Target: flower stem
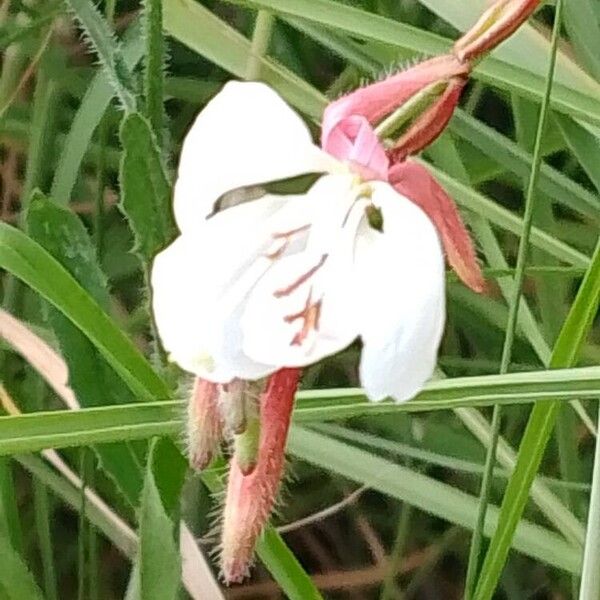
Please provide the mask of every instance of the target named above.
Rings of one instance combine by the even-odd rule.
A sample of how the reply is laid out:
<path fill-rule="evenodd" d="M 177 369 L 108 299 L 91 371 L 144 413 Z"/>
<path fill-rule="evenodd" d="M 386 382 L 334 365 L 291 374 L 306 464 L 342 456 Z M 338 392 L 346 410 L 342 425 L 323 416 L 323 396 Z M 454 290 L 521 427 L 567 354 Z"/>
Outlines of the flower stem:
<path fill-rule="evenodd" d="M 260 79 L 262 57 L 267 53 L 270 42 L 274 19 L 273 15 L 269 11 L 261 10 L 257 14 L 251 46 L 249 59 L 246 72 L 246 80 L 256 80 Z"/>
<path fill-rule="evenodd" d="M 542 143 L 550 105 L 562 15 L 563 0 L 557 0 L 545 92 L 540 111 L 533 156 L 533 163 L 527 191 L 522 235 L 519 246 L 512 296 L 509 309 L 508 320 L 499 374 L 507 374 L 510 365 L 524 279 L 535 205 L 535 196 L 542 160 Z M 502 416 L 501 407 L 497 404 L 494 408 L 492 423 L 492 435 L 486 457 L 485 468 L 481 486 L 479 507 L 476 524 L 472 539 L 465 588 L 464 600 L 470 600 L 473 596 L 479 568 L 484 526 L 491 489 Z"/>

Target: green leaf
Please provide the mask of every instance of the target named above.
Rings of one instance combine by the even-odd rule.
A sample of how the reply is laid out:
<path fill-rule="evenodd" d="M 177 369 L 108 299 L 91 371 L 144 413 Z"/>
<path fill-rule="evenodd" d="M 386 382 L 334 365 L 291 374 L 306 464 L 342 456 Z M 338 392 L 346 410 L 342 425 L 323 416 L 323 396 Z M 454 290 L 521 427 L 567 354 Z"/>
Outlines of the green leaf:
<path fill-rule="evenodd" d="M 294 423 L 308 423 L 362 416 L 426 412 L 461 408 L 490 406 L 496 404 L 527 404 L 539 399 L 565 401 L 576 398 L 594 398 L 600 395 L 600 367 L 582 368 L 483 376 L 436 380 L 428 383 L 425 388 L 415 399 L 403 404 L 386 401 L 378 403 L 369 402 L 362 390 L 352 388 L 303 391 L 298 392 Z M 77 411 L 55 411 L 0 417 L 0 455 L 38 451 L 45 448 L 57 448 L 123 440 L 145 439 L 157 435 L 178 435 L 182 429 L 183 413 L 181 401 L 136 403 L 132 405 L 91 408 Z"/>
<path fill-rule="evenodd" d="M 165 30 L 183 44 L 240 78 L 245 77 L 250 47 L 249 40 L 220 19 L 211 11 L 194 0 L 177 0 L 163 4 Z M 303 112 L 317 119 L 321 116 L 326 100 L 319 92 L 304 80 L 273 61 L 262 57 L 260 63 L 261 79 L 268 83 L 275 89 L 279 91 L 286 100 Z"/>
<path fill-rule="evenodd" d="M 267 526 L 257 546 L 257 553 L 262 561 L 268 568 L 272 576 L 285 592 L 287 597 L 291 600 L 323 600 L 321 596 L 310 577 L 304 570 L 294 554 L 285 543 L 279 534 L 272 526 Z"/>
<path fill-rule="evenodd" d="M 161 451 L 161 442 L 153 441 L 148 459 L 139 520 L 140 536 L 140 542 L 138 559 L 139 579 L 139 600 L 175 600 L 178 595 L 179 585 L 181 574 L 181 561 L 179 551 L 173 535 L 174 531 L 174 525 L 167 513 L 156 482 L 155 462 L 157 456 Z M 179 484 L 178 497 L 183 477 L 180 477 Z"/>
<path fill-rule="evenodd" d="M 477 498 L 441 482 L 352 446 L 302 427 L 293 426 L 288 443 L 288 452 L 294 456 L 405 502 L 435 516 L 470 529 L 474 528 L 477 511 Z M 576 573 L 581 565 L 579 552 L 560 536 L 543 528 L 526 521 L 521 521 L 514 542 L 514 547 L 521 552 L 552 565 Z M 486 535 L 492 535 L 498 520 L 498 508 L 490 506 L 484 529 Z"/>
<path fill-rule="evenodd" d="M 523 513 L 532 483 L 541 463 L 547 445 L 553 430 L 560 407 L 560 402 L 537 403 L 532 412 L 521 442 L 516 466 L 507 487 L 501 509 L 498 525 L 483 564 L 475 594 L 475 600 L 488 600 L 492 597 L 507 557 L 515 530 Z M 551 358 L 550 367 L 555 369 L 574 365 L 597 312 L 600 301 L 600 243 L 599 243 L 592 263 L 582 283 L 574 303 L 562 328 Z"/>
<path fill-rule="evenodd" d="M 133 91 L 132 74 L 123 57 L 120 45 L 106 21 L 90 0 L 66 0 L 70 6 L 95 50 L 116 93 L 124 109 L 128 112 L 135 110 L 136 106 L 136 99 Z"/>
<path fill-rule="evenodd" d="M 164 107 L 165 65 L 166 48 L 163 33 L 163 21 L 162 10 L 163 0 L 144 0 L 143 20 L 144 28 L 144 36 L 146 44 L 144 63 L 144 95 L 145 99 L 144 114 L 148 120 L 156 137 L 159 148 L 162 147 L 163 130 L 165 126 L 166 118 Z"/>
<path fill-rule="evenodd" d="M 581 597 L 585 600 L 600 600 L 600 569 L 598 568 L 600 564 L 600 441 L 596 440 L 592 487 L 588 519 L 588 527 L 584 553 L 583 566 L 581 580 Z M 600 425 L 600 413 L 599 411 L 598 425 Z"/>
<path fill-rule="evenodd" d="M 299 17 L 341 31 L 364 40 L 370 40 L 408 50 L 418 56 L 424 53 L 433 55 L 447 52 L 452 42 L 439 36 L 387 18 L 332 0 L 227 0 L 235 4 L 269 10 L 275 13 Z M 512 40 L 502 45 L 509 47 L 510 51 L 502 55 L 503 59 L 492 57 L 481 62 L 473 72 L 474 77 L 503 89 L 540 101 L 544 94 L 545 78 L 539 73 L 544 71 L 539 61 L 547 56 L 548 44 L 535 31 L 530 40 L 516 48 Z M 554 108 L 566 114 L 600 124 L 600 103 L 598 99 L 600 87 L 575 65 L 563 57 L 558 79 L 552 98 Z M 481 2 L 471 3 L 465 7 L 462 3 L 450 3 L 445 0 L 428 0 L 429 7 L 442 13 L 444 18 L 454 17 L 462 23 L 473 24 L 485 5 Z M 522 57 L 533 57 L 527 60 Z"/>
<path fill-rule="evenodd" d="M 71 127 L 64 144 L 54 176 L 50 196 L 61 205 L 66 205 L 69 201 L 80 167 L 92 140 L 93 134 L 100 122 L 115 93 L 114 89 L 108 76 L 104 71 L 100 71 L 93 78 L 77 111 L 72 121 Z M 139 22 L 135 22 L 127 31 L 123 43 L 123 58 L 128 68 L 132 69 L 142 57 L 144 50 L 144 43 Z"/>
<path fill-rule="evenodd" d="M 2 566 L 2 575 L 0 579 L 0 595 L 3 599 L 10 600 L 42 600 L 43 596 L 32 575 L 29 571 L 19 555 L 12 547 L 8 539 L 4 535 L 0 535 L 0 563 Z"/>
<path fill-rule="evenodd" d="M 132 113 L 124 118 L 120 133 L 123 152 L 120 174 L 122 197 L 121 208 L 127 216 L 135 236 L 136 244 L 135 249 L 146 263 L 150 262 L 156 253 L 167 245 L 173 237 L 174 226 L 170 207 L 171 189 L 163 165 L 160 152 L 148 121 L 138 113 Z"/>
<path fill-rule="evenodd" d="M 124 380 L 135 395 L 144 400 L 169 397 L 170 392 L 166 385 L 127 337 L 63 266 L 38 244 L 19 230 L 5 223 L 0 223 L 0 268 L 5 269 L 23 281 L 52 304 L 82 330 Z"/>
<path fill-rule="evenodd" d="M 63 265 L 99 305 L 106 310 L 109 306 L 109 297 L 105 278 L 97 262 L 94 246 L 79 218 L 71 212 L 50 201 L 38 193 L 32 197 L 27 217 L 28 233 L 50 254 Z M 123 381 L 79 328 L 57 309 L 47 306 L 47 312 L 49 321 L 60 345 L 61 353 L 69 368 L 69 384 L 82 406 L 91 407 L 106 404 L 122 404 L 134 402 L 135 397 Z M 115 445 L 95 447 L 101 465 L 132 506 L 137 504 L 143 481 L 137 458 L 126 445 Z"/>

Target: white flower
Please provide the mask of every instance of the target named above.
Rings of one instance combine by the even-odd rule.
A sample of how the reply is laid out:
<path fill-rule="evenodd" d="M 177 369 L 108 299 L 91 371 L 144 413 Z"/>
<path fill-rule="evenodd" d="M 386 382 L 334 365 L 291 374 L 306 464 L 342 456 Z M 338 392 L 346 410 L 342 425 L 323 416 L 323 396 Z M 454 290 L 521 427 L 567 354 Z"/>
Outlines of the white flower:
<path fill-rule="evenodd" d="M 360 337 L 363 344 L 360 366 L 360 380 L 368 396 L 375 401 L 390 396 L 401 402 L 414 396 L 432 374 L 444 325 L 444 258 L 435 228 L 423 211 L 383 181 L 363 181 L 352 169 L 313 145 L 308 128 L 275 92 L 263 84 L 231 82 L 200 113 L 183 145 L 173 206 L 182 235 L 156 257 L 152 272 L 153 308 L 160 336 L 172 359 L 184 369 L 208 380 L 223 383 L 235 378 L 258 379 L 285 367 L 308 365 L 341 350 Z M 262 197 L 216 212 L 218 201 L 228 192 L 309 173 L 324 173 L 305 194 L 288 196 L 265 193 Z"/>

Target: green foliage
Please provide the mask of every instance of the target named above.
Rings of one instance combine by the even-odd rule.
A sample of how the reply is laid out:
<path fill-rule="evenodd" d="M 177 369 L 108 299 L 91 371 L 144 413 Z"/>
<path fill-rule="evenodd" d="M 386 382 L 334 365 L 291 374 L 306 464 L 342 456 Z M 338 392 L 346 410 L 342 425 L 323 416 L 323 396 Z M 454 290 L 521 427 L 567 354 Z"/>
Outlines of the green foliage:
<path fill-rule="evenodd" d="M 140 546 L 138 558 L 139 582 L 139 599 L 144 600 L 175 600 L 178 595 L 181 566 L 180 556 L 174 537 L 174 523 L 169 517 L 175 502 L 179 497 L 185 469 L 181 464 L 169 464 L 170 473 L 164 469 L 164 461 L 175 458 L 165 442 L 156 442 L 152 444 L 148 458 L 139 519 L 140 537 Z M 167 456 L 159 457 L 162 452 L 167 452 Z M 164 476 L 168 474 L 169 478 L 165 481 Z"/>
<path fill-rule="evenodd" d="M 43 596 L 32 575 L 23 560 L 11 545 L 7 537 L 0 534 L 0 561 L 2 565 L 2 577 L 0 581 L 0 592 L 3 598 L 10 600 L 42 600 Z"/>
<path fill-rule="evenodd" d="M 169 395 L 168 389 L 128 338 L 64 267 L 38 244 L 18 230 L 6 224 L 0 224 L 0 266 L 23 281 L 64 314 L 78 327 L 86 332 L 87 336 L 140 399 L 164 398 Z"/>
<path fill-rule="evenodd" d="M 135 110 L 137 102 L 133 88 L 133 79 L 129 68 L 124 59 L 121 48 L 105 19 L 98 11 L 91 0 L 66 0 L 80 23 L 91 45 L 97 54 L 123 108 L 128 112 Z"/>
<path fill-rule="evenodd" d="M 27 224 L 29 235 L 66 268 L 74 278 L 104 310 L 108 310 L 110 302 L 106 279 L 97 262 L 92 242 L 80 219 L 70 211 L 53 203 L 40 194 L 33 194 L 27 216 Z M 135 397 L 123 381 L 81 330 L 77 327 L 60 311 L 50 306 L 47 311 L 49 323 L 56 336 L 63 357 L 69 368 L 69 383 L 81 405 L 87 407 L 101 406 L 105 404 L 121 404 L 134 401 Z M 101 465 L 112 478 L 132 506 L 136 505 L 142 486 L 142 480 L 137 458 L 125 444 L 112 444 L 95 447 Z"/>
<path fill-rule="evenodd" d="M 157 252 L 165 247 L 173 237 L 174 224 L 171 216 L 171 188 L 166 175 L 159 148 L 148 121 L 138 113 L 132 113 L 125 117 L 121 125 L 120 136 L 123 149 L 123 155 L 120 172 L 120 178 L 122 198 L 121 207 L 128 219 L 136 240 L 135 250 L 145 262 L 149 263 Z"/>
<path fill-rule="evenodd" d="M 164 90 L 166 45 L 163 33 L 162 0 L 145 0 L 143 21 L 144 27 L 144 35 L 146 44 L 144 60 L 144 114 L 148 120 L 156 137 L 158 146 L 162 147 L 163 136 L 166 123 L 166 117 L 164 107 Z"/>
<path fill-rule="evenodd" d="M 0 9 L 0 155 L 0 292 L 4 308 L 45 344 L 41 362 L 35 337 L 5 344 L 5 312 L 0 315 L 0 598 L 41 598 L 40 581 L 52 597 L 55 574 L 60 595 L 72 597 L 80 580 L 91 598 L 220 598 L 215 575 L 203 558 L 205 538 L 223 486 L 223 462 L 183 484 L 187 471 L 181 447 L 186 379 L 174 393 L 178 370 L 152 367 L 160 356 L 148 309 L 150 261 L 174 238 L 169 167 L 194 116 L 230 78 L 260 77 L 305 117 L 315 138 L 327 100 L 430 54 L 448 51 L 455 36 L 477 20 L 487 1 L 451 2 L 444 0 L 228 0 L 217 4 L 188 0 L 5 2 Z M 503 409 L 496 468 L 490 470 L 490 507 L 483 526 L 485 562 L 477 583 L 477 598 L 574 597 L 598 600 L 598 522 L 600 457 L 594 451 L 594 402 L 600 395 L 599 337 L 598 333 L 600 186 L 600 10 L 595 0 L 563 0 L 565 16 L 548 107 L 549 127 L 534 153 L 535 125 L 548 84 L 547 67 L 551 46 L 546 34 L 556 2 L 548 3 L 515 35 L 476 67 L 459 109 L 443 135 L 418 158 L 454 198 L 470 228 L 490 285 L 487 295 L 474 295 L 449 274 L 446 335 L 439 356 L 444 372 L 408 404 L 368 403 L 356 377 L 357 347 L 307 369 L 297 400 L 288 450 L 294 477 L 285 485 L 283 501 L 256 550 L 262 566 L 248 586 L 275 586 L 293 600 L 352 594 L 360 598 L 417 597 L 427 580 L 428 593 L 441 596 L 461 585 L 442 558 L 452 556 L 452 571 L 466 572 L 470 532 L 476 528 L 477 498 L 486 450 L 492 441 L 491 409 Z M 529 220 L 523 218 L 527 181 L 539 166 L 539 179 L 527 198 L 535 200 L 530 257 L 524 269 L 523 298 L 517 316 L 510 374 L 497 375 L 511 298 L 521 287 L 512 265 Z M 330 572 L 351 571 L 381 576 L 371 587 L 318 590 Z M 92 447 L 98 463 L 83 510 L 75 447 Z M 55 390 L 68 383 L 82 408 L 68 411 L 31 371 L 46 365 Z M 371 490 L 323 515 L 320 511 L 343 500 L 355 484 Z M 299 533 L 280 534 L 276 525 L 298 520 Z M 77 574 L 77 548 L 90 572 Z M 75 540 L 78 518 L 90 534 Z M 121 574 L 132 573 L 127 590 Z M 66 362 L 68 378 L 55 355 Z"/>

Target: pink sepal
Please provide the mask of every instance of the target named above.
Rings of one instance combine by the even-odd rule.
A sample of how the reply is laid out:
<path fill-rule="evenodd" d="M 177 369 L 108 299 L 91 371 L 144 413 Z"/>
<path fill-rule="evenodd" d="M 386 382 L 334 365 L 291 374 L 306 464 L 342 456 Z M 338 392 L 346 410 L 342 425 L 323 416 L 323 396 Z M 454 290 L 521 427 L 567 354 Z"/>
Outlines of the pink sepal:
<path fill-rule="evenodd" d="M 392 166 L 389 177 L 390 182 L 398 192 L 419 206 L 429 217 L 437 229 L 450 265 L 464 283 L 473 290 L 480 293 L 486 291 L 486 284 L 480 268 L 469 232 L 463 222 L 455 204 L 451 198 L 425 167 L 408 159 L 408 161 Z"/>

